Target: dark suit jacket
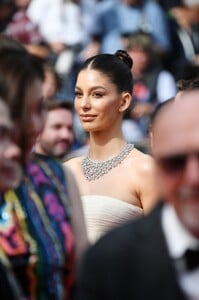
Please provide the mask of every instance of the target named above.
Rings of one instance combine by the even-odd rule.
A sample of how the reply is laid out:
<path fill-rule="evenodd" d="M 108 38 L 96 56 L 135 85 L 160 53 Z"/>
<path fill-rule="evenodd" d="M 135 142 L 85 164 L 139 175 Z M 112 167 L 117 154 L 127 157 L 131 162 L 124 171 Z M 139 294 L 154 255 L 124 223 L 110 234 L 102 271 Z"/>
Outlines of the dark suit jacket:
<path fill-rule="evenodd" d="M 158 300 L 182 300 L 186 299 L 181 290 L 177 282 L 176 274 L 174 266 L 169 256 L 163 232 L 160 223 L 160 217 L 161 205 L 158 205 L 151 214 L 137 221 L 133 221 L 109 233 L 88 250 L 82 262 L 78 275 L 76 294 L 74 299 L 83 300 L 143 300 L 147 299 Z"/>
<path fill-rule="evenodd" d="M 22 297 L 21 291 L 20 291 L 15 278 L 12 272 L 8 269 L 0 262 L 0 299 L 5 300 L 20 300 L 24 299 Z"/>

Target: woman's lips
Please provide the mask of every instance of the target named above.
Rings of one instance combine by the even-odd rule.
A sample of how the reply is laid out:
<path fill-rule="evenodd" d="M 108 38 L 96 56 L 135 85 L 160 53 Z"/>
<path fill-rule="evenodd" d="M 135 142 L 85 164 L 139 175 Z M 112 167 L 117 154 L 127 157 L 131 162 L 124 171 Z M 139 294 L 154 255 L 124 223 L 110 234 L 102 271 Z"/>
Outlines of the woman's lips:
<path fill-rule="evenodd" d="M 86 122 L 93 121 L 96 117 L 96 115 L 86 114 L 81 114 L 80 117 L 82 121 L 88 121 Z"/>

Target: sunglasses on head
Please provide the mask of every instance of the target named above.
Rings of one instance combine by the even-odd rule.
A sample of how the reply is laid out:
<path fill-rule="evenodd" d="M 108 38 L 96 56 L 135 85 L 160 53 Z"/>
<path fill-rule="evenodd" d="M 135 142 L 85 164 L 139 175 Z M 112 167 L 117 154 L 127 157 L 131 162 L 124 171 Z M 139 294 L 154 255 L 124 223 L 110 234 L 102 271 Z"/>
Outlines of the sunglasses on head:
<path fill-rule="evenodd" d="M 198 161 L 199 163 L 199 151 L 197 152 L 192 153 L 176 154 L 170 155 L 163 157 L 156 158 L 156 160 L 159 166 L 167 173 L 176 173 L 184 170 L 185 166 L 186 166 L 187 162 L 190 158 L 191 157 L 195 157 Z"/>

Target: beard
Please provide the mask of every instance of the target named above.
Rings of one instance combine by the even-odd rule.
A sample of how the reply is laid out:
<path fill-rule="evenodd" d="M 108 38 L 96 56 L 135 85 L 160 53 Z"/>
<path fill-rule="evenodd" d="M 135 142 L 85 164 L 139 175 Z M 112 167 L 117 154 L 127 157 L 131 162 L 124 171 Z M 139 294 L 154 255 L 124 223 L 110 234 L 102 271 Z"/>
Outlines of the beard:
<path fill-rule="evenodd" d="M 60 159 L 64 158 L 68 153 L 70 150 L 71 145 L 68 141 L 62 140 L 60 140 L 54 143 L 55 144 L 51 144 L 45 143 L 40 141 L 40 146 L 42 150 L 43 154 L 47 155 L 48 156 Z"/>

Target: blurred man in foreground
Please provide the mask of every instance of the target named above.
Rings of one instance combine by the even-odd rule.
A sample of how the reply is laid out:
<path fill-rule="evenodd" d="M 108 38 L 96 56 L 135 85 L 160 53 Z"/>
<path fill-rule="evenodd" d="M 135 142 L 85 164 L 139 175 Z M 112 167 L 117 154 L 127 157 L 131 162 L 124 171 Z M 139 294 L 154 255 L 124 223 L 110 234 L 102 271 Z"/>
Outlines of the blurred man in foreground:
<path fill-rule="evenodd" d="M 3 192 L 10 188 L 16 187 L 19 183 L 21 176 L 21 170 L 19 162 L 20 156 L 20 150 L 13 140 L 13 125 L 10 116 L 9 111 L 6 104 L 0 99 L 0 192 Z"/>

